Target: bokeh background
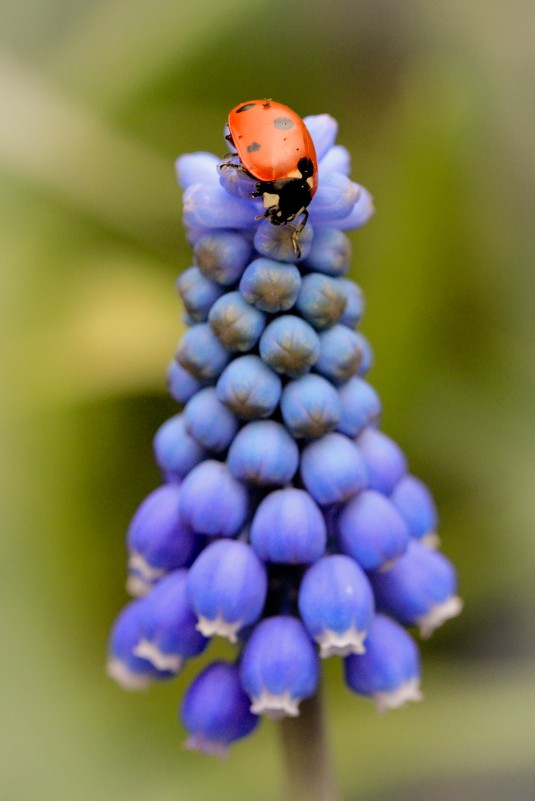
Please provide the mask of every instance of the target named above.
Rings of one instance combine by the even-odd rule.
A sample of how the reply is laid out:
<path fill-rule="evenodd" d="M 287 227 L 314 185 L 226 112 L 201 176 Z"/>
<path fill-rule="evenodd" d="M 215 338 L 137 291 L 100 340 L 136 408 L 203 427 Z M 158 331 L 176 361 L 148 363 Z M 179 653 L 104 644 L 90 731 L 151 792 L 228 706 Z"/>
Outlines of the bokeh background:
<path fill-rule="evenodd" d="M 191 261 L 181 228 L 181 200 L 172 169 L 176 155 L 198 149 L 224 153 L 222 130 L 229 108 L 251 97 L 273 97 L 305 114 L 329 112 L 340 121 L 339 140 L 353 153 L 353 177 L 373 192 L 378 212 L 367 228 L 353 234 L 353 275 L 367 295 L 364 329 L 375 349 L 377 363 L 370 377 L 384 402 L 384 429 L 406 449 L 413 471 L 430 483 L 440 508 L 444 552 L 458 564 L 465 612 L 423 645 L 426 702 L 384 717 L 344 688 L 335 659 L 326 666 L 328 726 L 344 801 L 532 800 L 535 796 L 535 567 L 535 381 L 534 246 L 535 12 L 529 0 L 406 0 L 273 0 L 264 4 L 241 0 L 5 0 L 0 11 L 0 291 L 2 557 L 0 562 L 2 603 L 0 801 L 267 801 L 282 797 L 276 726 L 267 722 L 224 763 L 184 752 L 174 709 L 195 668 L 144 695 L 125 694 L 103 675 L 107 631 L 126 598 L 124 533 L 134 509 L 159 480 L 151 455 L 151 435 L 176 408 L 165 395 L 164 374 L 182 327 L 174 279 Z"/>

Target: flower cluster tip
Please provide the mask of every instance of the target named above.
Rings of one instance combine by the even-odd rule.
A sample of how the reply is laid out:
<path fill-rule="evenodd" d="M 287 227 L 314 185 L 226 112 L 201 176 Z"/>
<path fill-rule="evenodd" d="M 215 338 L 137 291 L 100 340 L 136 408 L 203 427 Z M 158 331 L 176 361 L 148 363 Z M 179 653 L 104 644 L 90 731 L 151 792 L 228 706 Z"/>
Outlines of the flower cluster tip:
<path fill-rule="evenodd" d="M 169 393 L 183 409 L 161 425 L 154 439 L 155 456 L 163 481 L 138 507 L 128 530 L 128 590 L 135 598 L 119 615 L 110 638 L 109 674 L 127 689 L 145 689 L 152 681 L 172 678 L 186 663 L 202 654 L 213 636 L 227 637 L 238 649 L 235 662 L 213 661 L 203 668 L 185 693 L 179 715 L 189 735 L 186 747 L 223 757 L 232 743 L 253 732 L 261 715 L 276 718 L 299 715 L 299 702 L 317 692 L 321 658 L 342 657 L 348 689 L 374 701 L 381 712 L 421 698 L 419 648 L 406 627 L 416 627 L 424 637 L 461 610 L 454 567 L 437 549 L 437 513 L 429 488 L 411 473 L 402 448 L 380 430 L 381 400 L 366 378 L 374 360 L 370 345 L 358 328 L 363 312 L 362 290 L 348 278 L 352 248 L 346 232 L 363 226 L 374 211 L 368 190 L 351 181 L 349 152 L 336 142 L 337 124 L 328 114 L 304 118 L 318 155 L 318 187 L 309 207 L 309 220 L 299 237 L 299 258 L 292 243 L 292 225 L 275 226 L 261 216 L 261 200 L 251 197 L 251 179 L 240 170 L 222 169 L 220 159 L 206 152 L 186 155 L 177 160 L 177 177 L 184 190 L 184 220 L 194 262 L 176 281 L 188 324 L 168 373 Z"/>

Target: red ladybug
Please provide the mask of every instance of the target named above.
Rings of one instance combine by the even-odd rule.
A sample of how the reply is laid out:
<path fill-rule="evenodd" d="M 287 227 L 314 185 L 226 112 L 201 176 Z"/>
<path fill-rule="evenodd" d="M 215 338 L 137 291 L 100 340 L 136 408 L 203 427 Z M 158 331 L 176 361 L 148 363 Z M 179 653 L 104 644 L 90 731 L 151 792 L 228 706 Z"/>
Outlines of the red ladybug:
<path fill-rule="evenodd" d="M 318 181 L 318 170 L 316 152 L 310 135 L 302 119 L 291 108 L 270 100 L 252 100 L 238 105 L 229 113 L 228 122 L 229 134 L 226 139 L 234 146 L 240 161 L 240 165 L 227 161 L 221 166 L 239 168 L 256 181 L 256 191 L 250 194 L 254 197 L 262 197 L 265 212 L 263 216 L 275 225 L 287 224 L 303 214 L 303 218 L 293 232 L 292 239 L 295 250 L 299 256 L 297 239 L 308 218 L 308 207 L 317 189 Z"/>

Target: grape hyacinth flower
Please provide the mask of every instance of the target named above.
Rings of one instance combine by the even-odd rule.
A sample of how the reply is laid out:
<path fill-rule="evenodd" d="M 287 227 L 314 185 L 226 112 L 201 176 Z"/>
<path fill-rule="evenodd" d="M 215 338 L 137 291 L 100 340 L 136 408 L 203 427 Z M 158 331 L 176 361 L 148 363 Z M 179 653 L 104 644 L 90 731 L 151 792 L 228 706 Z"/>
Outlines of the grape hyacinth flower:
<path fill-rule="evenodd" d="M 385 710 L 421 698 L 418 644 L 404 627 L 417 627 L 423 637 L 461 610 L 453 565 L 438 551 L 437 515 L 431 492 L 409 469 L 407 458 L 398 444 L 380 430 L 381 400 L 366 377 L 374 358 L 369 343 L 358 329 L 364 308 L 361 290 L 348 276 L 352 248 L 346 232 L 363 227 L 374 211 L 369 193 L 350 179 L 349 151 L 335 143 L 338 123 L 326 114 L 303 119 L 314 142 L 318 163 L 318 186 L 296 249 L 293 225 L 275 225 L 263 217 L 262 199 L 251 196 L 256 184 L 239 169 L 224 169 L 216 156 L 203 152 L 181 156 L 176 163 L 178 179 L 183 190 L 184 222 L 194 261 L 178 278 L 177 289 L 185 309 L 187 325 L 167 374 L 169 393 L 181 408 L 155 433 L 154 452 L 164 483 L 145 499 L 134 516 L 128 533 L 130 594 L 139 596 L 120 613 L 110 640 L 109 673 L 127 688 L 144 688 L 154 680 L 169 678 L 202 653 L 212 637 L 228 637 L 236 649 L 235 662 L 206 662 L 186 692 L 179 715 L 188 734 L 187 747 L 222 756 L 232 743 L 252 733 L 261 716 L 295 718 L 317 698 L 321 659 L 343 657 L 347 687 Z"/>

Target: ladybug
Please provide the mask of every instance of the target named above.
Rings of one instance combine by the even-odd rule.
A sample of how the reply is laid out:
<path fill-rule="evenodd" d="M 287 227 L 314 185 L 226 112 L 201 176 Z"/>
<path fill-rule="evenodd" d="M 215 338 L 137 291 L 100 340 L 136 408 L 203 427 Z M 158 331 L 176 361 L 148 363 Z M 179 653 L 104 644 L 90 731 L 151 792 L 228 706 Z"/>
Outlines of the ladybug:
<path fill-rule="evenodd" d="M 318 169 L 316 153 L 312 139 L 306 125 L 296 112 L 286 106 L 271 100 L 252 100 L 238 105 L 229 113 L 228 122 L 229 133 L 226 138 L 236 151 L 240 164 L 233 163 L 234 153 L 220 166 L 240 169 L 248 176 L 256 181 L 256 190 L 250 196 L 262 198 L 265 211 L 259 218 L 266 218 L 274 225 L 285 225 L 302 215 L 302 221 L 293 229 L 292 240 L 295 251 L 299 257 L 298 237 L 308 219 L 308 207 L 317 189 L 318 183 Z"/>

